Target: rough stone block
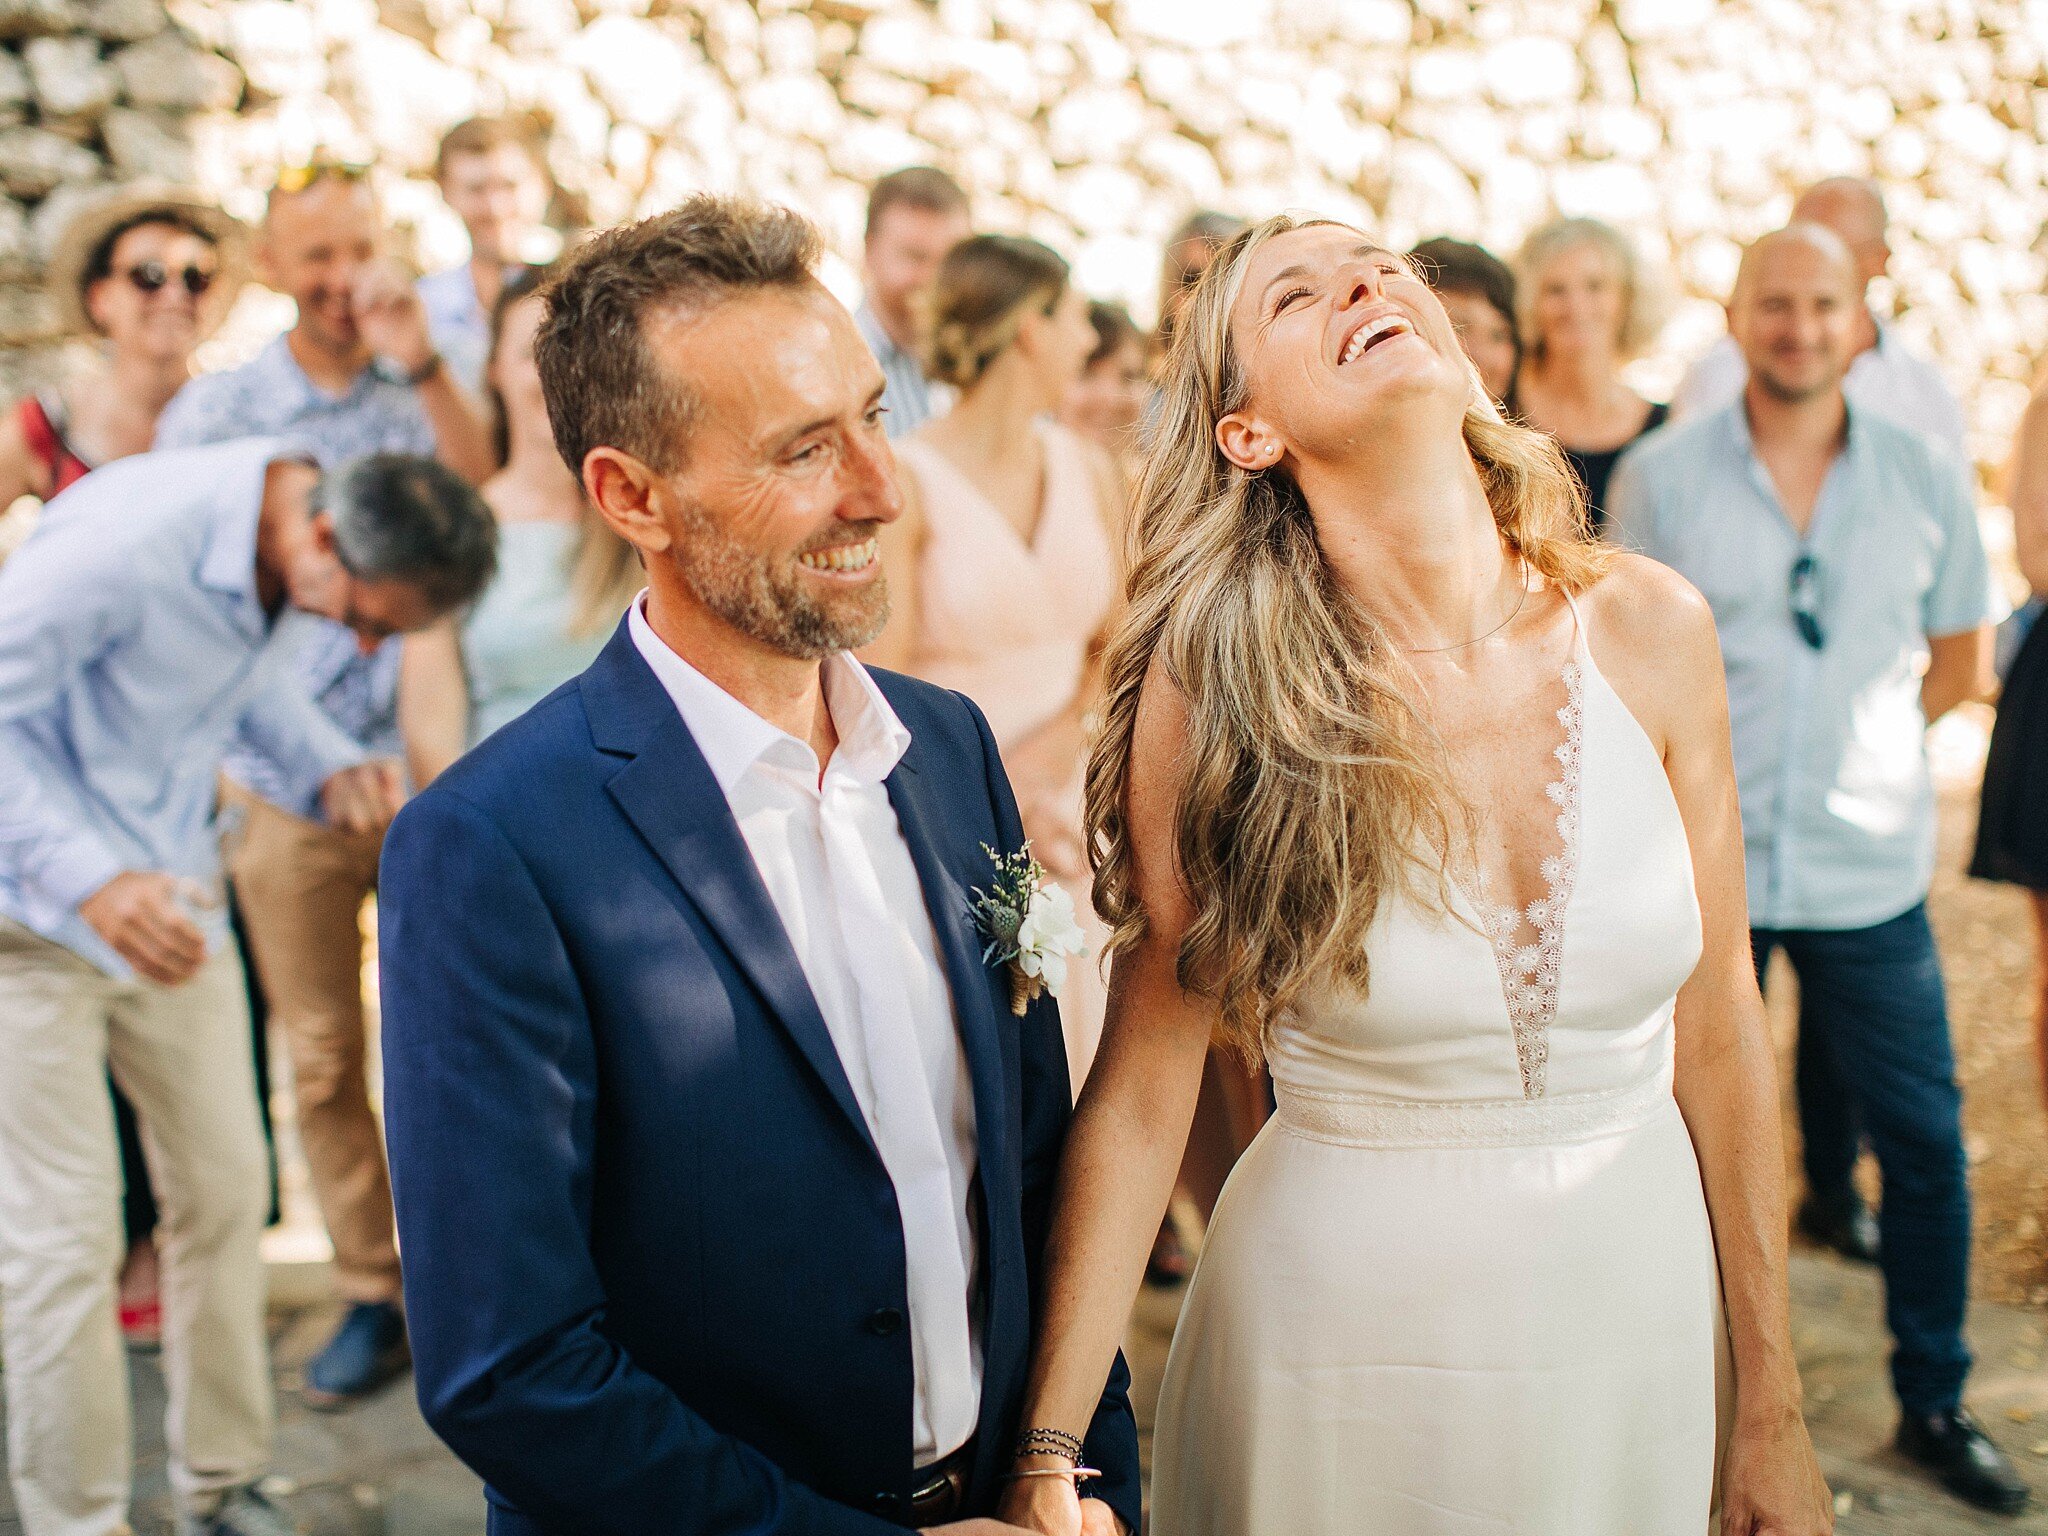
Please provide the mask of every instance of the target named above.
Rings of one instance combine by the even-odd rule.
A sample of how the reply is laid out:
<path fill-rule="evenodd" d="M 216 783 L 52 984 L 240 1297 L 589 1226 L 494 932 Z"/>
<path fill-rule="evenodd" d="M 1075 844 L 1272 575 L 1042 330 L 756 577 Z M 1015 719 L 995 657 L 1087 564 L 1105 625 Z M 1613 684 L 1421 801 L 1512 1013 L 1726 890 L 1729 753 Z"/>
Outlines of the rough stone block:
<path fill-rule="evenodd" d="M 38 284 L 0 283 L 0 346 L 17 347 L 53 340 L 62 332 L 57 311 L 49 295 Z"/>
<path fill-rule="evenodd" d="M 87 32 L 109 42 L 125 44 L 142 41 L 165 30 L 169 24 L 169 16 L 160 0 L 85 0 L 83 26 Z"/>
<path fill-rule="evenodd" d="M 194 179 L 195 159 L 192 146 L 169 116 L 118 106 L 108 112 L 101 125 L 103 138 L 114 170 L 121 179 L 156 179 L 181 183 Z"/>
<path fill-rule="evenodd" d="M 74 30 L 80 25 L 81 15 L 75 0 L 0 0 L 0 40 L 12 41 L 35 36 L 63 34 Z"/>
<path fill-rule="evenodd" d="M 41 37 L 29 41 L 22 52 L 39 106 L 45 116 L 92 120 L 104 113 L 118 94 L 119 83 L 114 71 L 101 61 L 98 38 L 83 35 L 64 37 Z"/>
<path fill-rule="evenodd" d="M 191 112 L 214 111 L 233 107 L 242 93 L 242 75 L 227 59 L 201 48 L 176 30 L 167 30 L 155 36 L 123 48 L 110 55 L 126 100 L 132 106 Z"/>
<path fill-rule="evenodd" d="M 94 179 L 100 171 L 100 160 L 92 151 L 66 137 L 40 128 L 23 127 L 0 132 L 0 185 L 16 197 L 39 199 L 61 185 Z"/>

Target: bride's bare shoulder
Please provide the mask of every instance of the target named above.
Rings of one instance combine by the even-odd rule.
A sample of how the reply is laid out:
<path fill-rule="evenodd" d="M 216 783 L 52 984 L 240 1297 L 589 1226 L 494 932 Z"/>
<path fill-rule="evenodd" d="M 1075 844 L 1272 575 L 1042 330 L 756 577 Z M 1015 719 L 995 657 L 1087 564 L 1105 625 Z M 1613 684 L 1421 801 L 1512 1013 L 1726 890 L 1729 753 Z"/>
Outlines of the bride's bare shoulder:
<path fill-rule="evenodd" d="M 1668 738 L 1702 715 L 1701 705 L 1725 698 L 1725 677 L 1713 615 L 1705 598 L 1685 577 L 1661 563 L 1631 552 L 1617 552 L 1604 576 L 1580 598 L 1588 621 L 1588 640 L 1603 674 L 1654 737 Z"/>

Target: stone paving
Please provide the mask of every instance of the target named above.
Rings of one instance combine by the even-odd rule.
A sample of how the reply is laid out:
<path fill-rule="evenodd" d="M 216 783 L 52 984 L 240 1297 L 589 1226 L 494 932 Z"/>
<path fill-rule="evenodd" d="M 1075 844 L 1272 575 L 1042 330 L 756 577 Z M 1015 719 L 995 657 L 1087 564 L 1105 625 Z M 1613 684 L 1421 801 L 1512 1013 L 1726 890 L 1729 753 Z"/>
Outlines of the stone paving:
<path fill-rule="evenodd" d="M 284 1498 L 317 1536 L 482 1536 L 483 1511 L 479 1484 L 435 1441 L 418 1416 L 407 1381 L 344 1414 L 321 1415 L 302 1407 L 293 1390 L 297 1367 L 333 1326 L 335 1307 L 318 1296 L 317 1272 L 290 1267 L 279 1272 L 273 1316 L 280 1400 L 279 1479 Z M 1880 1297 L 1875 1274 L 1823 1255 L 1802 1252 L 1794 1258 L 1795 1339 L 1807 1387 L 1809 1414 L 1827 1475 L 1837 1492 L 1839 1536 L 1968 1536 L 1982 1532 L 2048 1536 L 2048 1508 L 2012 1520 L 1976 1515 L 1929 1486 L 1888 1448 L 1893 1412 L 1884 1382 Z M 1979 1303 L 1973 1314 L 1972 1337 L 1979 1359 L 1971 1396 L 1980 1417 L 2048 1497 L 2048 1321 L 2032 1310 Z M 133 1367 L 139 1432 L 137 1536 L 160 1536 L 169 1529 L 161 1431 L 163 1388 L 154 1358 L 138 1356 Z M 1143 1424 L 1147 1430 L 1179 1297 L 1150 1291 L 1140 1301 L 1130 1338 Z M 0 1536 L 21 1536 L 8 1492 L 0 1484 Z"/>

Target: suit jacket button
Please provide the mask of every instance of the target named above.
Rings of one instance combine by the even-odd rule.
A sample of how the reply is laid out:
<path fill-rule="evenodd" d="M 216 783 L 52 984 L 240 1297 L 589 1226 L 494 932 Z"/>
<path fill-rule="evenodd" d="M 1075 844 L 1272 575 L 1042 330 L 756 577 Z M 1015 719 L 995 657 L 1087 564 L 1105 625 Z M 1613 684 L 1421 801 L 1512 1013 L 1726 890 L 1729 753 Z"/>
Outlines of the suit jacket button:
<path fill-rule="evenodd" d="M 871 1500 L 871 1507 L 877 1515 L 891 1516 L 902 1512 L 907 1506 L 907 1500 L 900 1494 L 884 1491 L 874 1495 Z"/>
<path fill-rule="evenodd" d="M 904 1314 L 896 1308 L 884 1307 L 873 1312 L 865 1322 L 869 1332 L 879 1337 L 893 1336 L 903 1328 L 905 1321 Z"/>

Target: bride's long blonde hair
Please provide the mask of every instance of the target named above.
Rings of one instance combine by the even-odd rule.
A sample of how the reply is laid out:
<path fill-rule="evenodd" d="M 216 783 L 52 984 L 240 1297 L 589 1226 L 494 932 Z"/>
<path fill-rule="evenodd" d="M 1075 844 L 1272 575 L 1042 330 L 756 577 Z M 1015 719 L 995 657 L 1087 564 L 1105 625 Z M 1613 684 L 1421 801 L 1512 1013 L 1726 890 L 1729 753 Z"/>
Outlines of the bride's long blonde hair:
<path fill-rule="evenodd" d="M 1127 611 L 1106 649 L 1104 727 L 1088 765 L 1086 819 L 1097 909 L 1112 926 L 1108 954 L 1135 945 L 1146 931 L 1125 811 L 1139 696 L 1154 668 L 1185 697 L 1188 718 L 1173 825 L 1177 872 L 1195 911 L 1176 956 L 1180 985 L 1218 1005 L 1220 1038 L 1249 1058 L 1259 1055 L 1264 1027 L 1315 978 L 1367 988 L 1367 932 L 1384 895 L 1425 872 L 1443 898 L 1449 853 L 1467 819 L 1435 734 L 1412 701 L 1413 675 L 1380 626 L 1333 576 L 1302 493 L 1281 471 L 1248 472 L 1227 460 L 1215 440 L 1218 421 L 1246 404 L 1247 385 L 1229 319 L 1251 257 L 1274 236 L 1321 222 L 1280 216 L 1251 227 L 1221 249 L 1189 299 L 1165 367 L 1161 416 L 1139 480 L 1130 537 Z M 1553 438 L 1504 420 L 1476 384 L 1462 432 L 1504 541 L 1542 575 L 1573 593 L 1597 580 L 1609 556 L 1589 535 L 1583 496 Z M 1438 852 L 1434 872 L 1416 869 L 1422 849 Z"/>

